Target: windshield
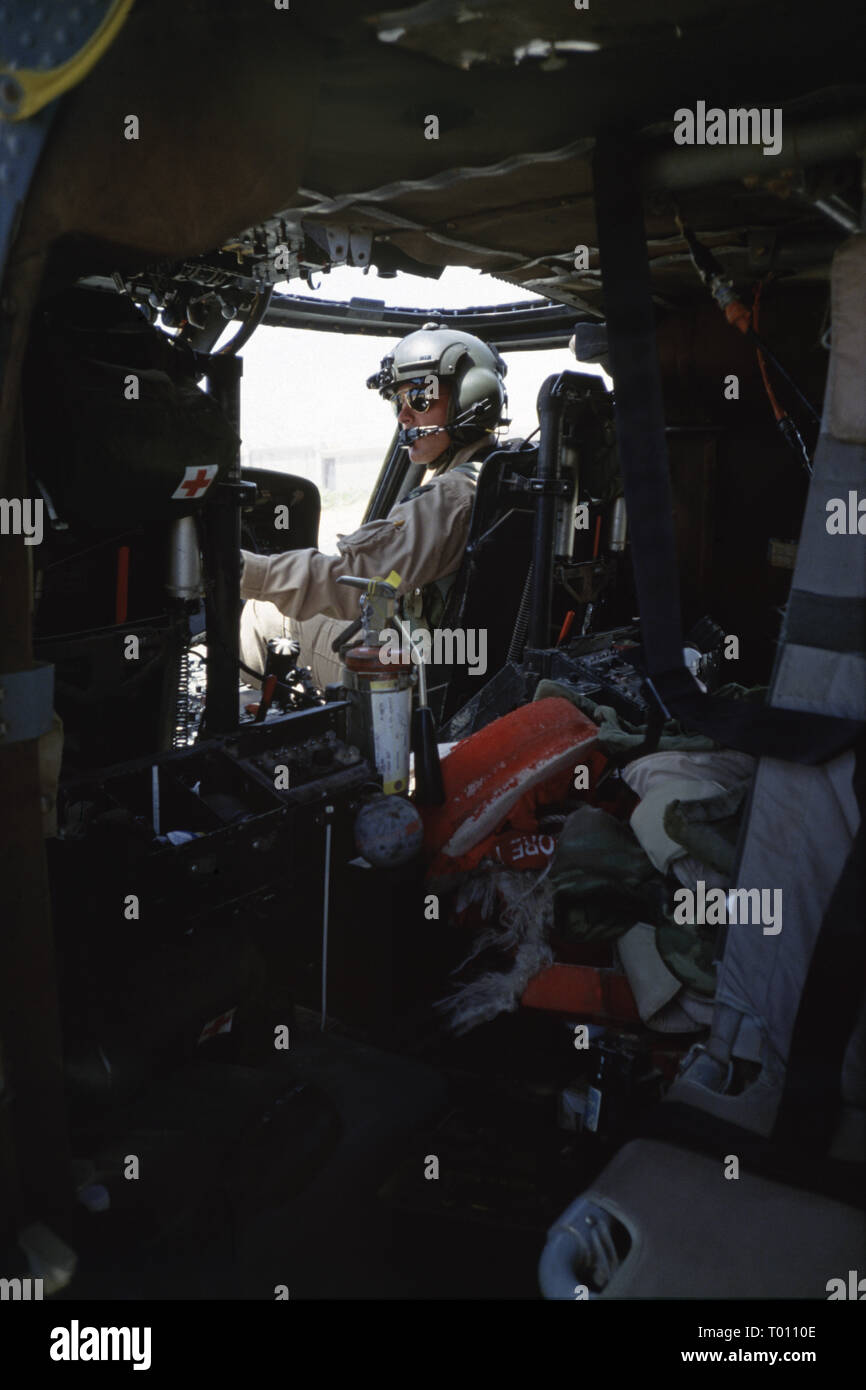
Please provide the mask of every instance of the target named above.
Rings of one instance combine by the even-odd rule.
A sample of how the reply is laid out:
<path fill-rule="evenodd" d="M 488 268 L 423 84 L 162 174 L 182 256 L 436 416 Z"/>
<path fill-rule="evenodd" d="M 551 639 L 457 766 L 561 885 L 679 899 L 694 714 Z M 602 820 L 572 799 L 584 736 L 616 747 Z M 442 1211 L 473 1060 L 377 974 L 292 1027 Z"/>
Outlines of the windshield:
<path fill-rule="evenodd" d="M 395 426 L 391 412 L 377 392 L 366 389 L 366 380 L 398 339 L 289 328 L 260 327 L 242 351 L 242 466 L 274 468 L 310 479 L 318 485 L 323 503 L 318 547 L 327 554 L 335 550 L 337 534 L 351 532 L 359 525 Z M 321 278 L 320 294 L 326 299 L 376 298 L 390 305 L 445 309 L 539 301 L 539 297 L 510 284 L 465 268 L 446 269 L 438 280 L 399 274 L 394 279 L 377 277 L 344 266 Z M 509 437 L 525 437 L 537 427 L 536 400 L 541 383 L 551 373 L 575 368 L 575 360 L 567 349 L 506 352 Z M 278 291 L 314 295 L 302 281 L 277 286 Z M 587 371 L 602 374 L 599 367 L 586 367 Z"/>

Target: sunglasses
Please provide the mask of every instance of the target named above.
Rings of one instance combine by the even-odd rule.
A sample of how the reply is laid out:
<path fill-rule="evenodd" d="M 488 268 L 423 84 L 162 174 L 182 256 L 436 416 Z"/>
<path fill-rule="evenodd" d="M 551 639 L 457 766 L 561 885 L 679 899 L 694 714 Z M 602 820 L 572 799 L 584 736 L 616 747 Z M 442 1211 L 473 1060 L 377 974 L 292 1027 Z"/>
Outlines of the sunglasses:
<path fill-rule="evenodd" d="M 426 413 L 437 400 L 426 384 L 414 382 L 409 384 L 408 389 L 402 392 L 396 392 L 391 398 L 391 403 L 395 416 L 399 416 L 405 405 L 408 405 L 413 412 L 421 414 Z"/>

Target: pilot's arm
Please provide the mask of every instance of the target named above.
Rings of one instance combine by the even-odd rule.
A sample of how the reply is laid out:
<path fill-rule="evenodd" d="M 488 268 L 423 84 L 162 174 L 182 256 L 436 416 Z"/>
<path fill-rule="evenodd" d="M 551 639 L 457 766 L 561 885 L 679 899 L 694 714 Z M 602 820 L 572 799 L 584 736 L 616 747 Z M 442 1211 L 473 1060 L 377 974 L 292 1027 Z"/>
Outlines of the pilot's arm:
<path fill-rule="evenodd" d="M 303 620 L 320 613 L 349 621 L 358 616 L 358 591 L 336 583 L 342 574 L 365 578 L 386 577 L 393 569 L 401 576 L 400 593 L 422 587 L 458 570 L 466 544 L 475 489 L 473 481 L 463 473 L 450 471 L 436 478 L 409 499 L 394 506 L 386 519 L 370 521 L 351 534 L 338 538 L 338 555 L 326 555 L 312 548 L 265 557 L 242 550 L 241 598 L 272 602 L 284 615 Z"/>

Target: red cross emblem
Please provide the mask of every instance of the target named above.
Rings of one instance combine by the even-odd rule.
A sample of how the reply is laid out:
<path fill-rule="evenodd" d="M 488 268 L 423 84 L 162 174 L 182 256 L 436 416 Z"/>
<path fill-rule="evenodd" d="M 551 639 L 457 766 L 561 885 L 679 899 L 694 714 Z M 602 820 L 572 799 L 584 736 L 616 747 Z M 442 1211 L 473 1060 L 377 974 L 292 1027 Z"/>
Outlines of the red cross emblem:
<path fill-rule="evenodd" d="M 198 1039 L 198 1045 L 210 1038 L 219 1034 L 231 1032 L 234 1015 L 238 1011 L 236 1006 L 223 1014 L 212 1020 L 204 1026 Z"/>
<path fill-rule="evenodd" d="M 204 493 L 218 474 L 218 465 L 208 465 L 203 467 L 186 467 L 183 479 L 175 491 L 171 494 L 172 498 L 183 500 L 191 500 Z"/>

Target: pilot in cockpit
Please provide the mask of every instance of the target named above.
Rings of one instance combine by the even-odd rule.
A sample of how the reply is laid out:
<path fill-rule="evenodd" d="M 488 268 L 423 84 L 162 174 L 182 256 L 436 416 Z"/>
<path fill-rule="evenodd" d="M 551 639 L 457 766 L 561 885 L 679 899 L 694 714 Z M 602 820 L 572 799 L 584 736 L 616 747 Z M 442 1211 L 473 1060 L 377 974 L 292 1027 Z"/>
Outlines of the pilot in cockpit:
<path fill-rule="evenodd" d="M 407 447 L 415 484 L 383 519 L 369 521 L 351 534 L 338 537 L 338 554 L 326 555 L 312 548 L 268 556 L 242 551 L 241 597 L 246 599 L 241 621 L 241 659 L 248 671 L 264 671 L 268 639 L 289 637 L 301 643 L 300 662 L 309 667 L 318 686 L 340 681 L 341 663 L 331 644 L 358 614 L 358 590 L 336 583 L 343 574 L 369 579 L 397 573 L 412 624 L 436 628 L 466 547 L 475 489 L 483 459 L 495 445 L 495 432 L 504 415 L 506 364 L 496 350 L 470 334 L 433 323 L 406 336 L 382 361 L 380 370 L 366 383 L 392 405 L 400 427 L 399 443 Z"/>

